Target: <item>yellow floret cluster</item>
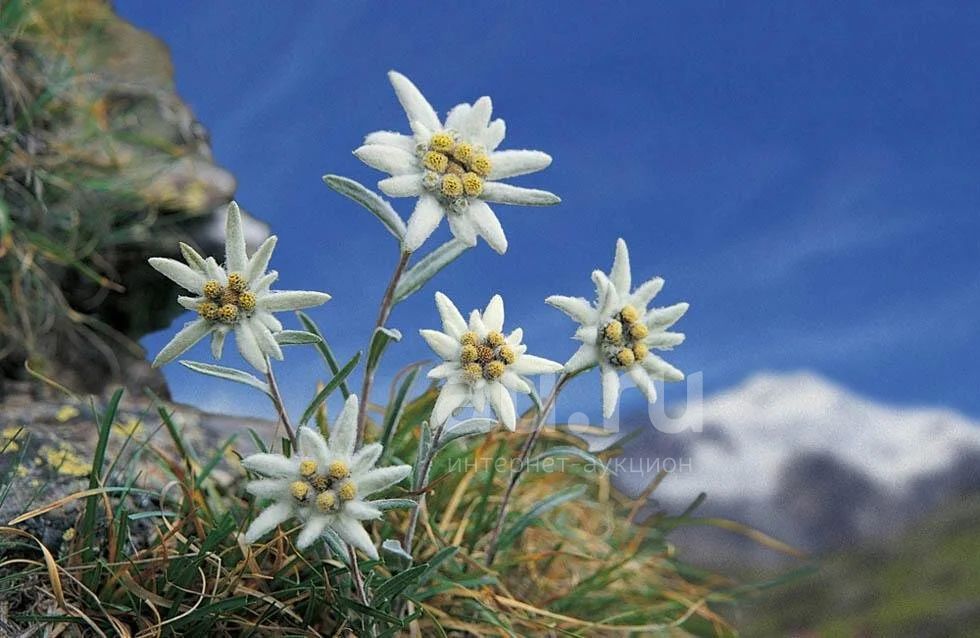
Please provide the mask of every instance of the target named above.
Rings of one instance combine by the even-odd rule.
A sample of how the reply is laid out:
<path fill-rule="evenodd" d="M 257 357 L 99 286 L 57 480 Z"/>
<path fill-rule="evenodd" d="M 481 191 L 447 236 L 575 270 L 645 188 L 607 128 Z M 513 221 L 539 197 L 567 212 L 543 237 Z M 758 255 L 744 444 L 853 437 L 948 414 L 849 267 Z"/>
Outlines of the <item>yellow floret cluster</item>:
<path fill-rule="evenodd" d="M 610 363 L 620 367 L 627 368 L 638 362 L 643 361 L 650 352 L 643 340 L 648 336 L 649 330 L 645 324 L 640 321 L 641 317 L 640 312 L 632 306 L 626 305 L 613 318 L 602 326 L 600 337 L 602 348 L 607 352 Z"/>
<path fill-rule="evenodd" d="M 461 338 L 460 362 L 468 380 L 472 382 L 483 378 L 489 381 L 497 380 L 505 373 L 506 367 L 516 361 L 516 354 L 512 347 L 506 343 L 505 337 L 501 333 L 493 331 L 489 333 L 481 340 L 475 332 L 466 332 Z"/>
<path fill-rule="evenodd" d="M 236 322 L 242 315 L 246 315 L 256 309 L 257 299 L 255 295 L 247 289 L 247 280 L 239 273 L 229 273 L 227 286 L 222 286 L 218 280 L 209 280 L 204 284 L 202 292 L 206 300 L 200 303 L 197 308 L 198 315 L 207 320 L 231 324 Z"/>
<path fill-rule="evenodd" d="M 455 201 L 465 197 L 477 197 L 483 192 L 484 182 L 492 168 L 491 160 L 487 154 L 469 143 L 457 140 L 450 132 L 439 132 L 432 136 L 427 145 L 422 145 L 419 150 L 421 163 L 427 172 L 423 182 L 428 189 L 437 191 L 446 200 Z"/>
<path fill-rule="evenodd" d="M 308 458 L 300 462 L 299 469 L 300 479 L 289 484 L 289 490 L 294 500 L 301 504 L 312 507 L 323 513 L 329 513 L 335 511 L 341 503 L 353 500 L 357 494 L 357 486 L 351 479 L 350 466 L 343 460 L 333 460 L 321 473 L 317 462 Z"/>

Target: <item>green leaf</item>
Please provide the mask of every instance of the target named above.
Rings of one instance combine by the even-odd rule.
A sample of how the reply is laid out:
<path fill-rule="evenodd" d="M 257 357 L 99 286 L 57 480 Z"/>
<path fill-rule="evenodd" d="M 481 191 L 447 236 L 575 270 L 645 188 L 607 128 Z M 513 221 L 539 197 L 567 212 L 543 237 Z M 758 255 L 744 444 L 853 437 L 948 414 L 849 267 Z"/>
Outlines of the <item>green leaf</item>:
<path fill-rule="evenodd" d="M 510 546 L 526 528 L 543 514 L 566 502 L 580 497 L 586 490 L 586 486 L 578 485 L 563 490 L 536 504 L 516 520 L 513 525 L 501 534 L 499 545 L 501 549 Z"/>
<path fill-rule="evenodd" d="M 389 404 L 386 409 L 383 423 L 382 434 L 380 441 L 386 451 L 389 449 L 394 430 L 404 411 L 405 400 L 408 392 L 411 388 L 420 371 L 422 364 L 416 364 L 406 375 L 404 380 L 399 387 L 393 399 Z"/>
<path fill-rule="evenodd" d="M 541 461 L 547 458 L 570 456 L 578 457 L 590 464 L 605 470 L 605 466 L 601 460 L 587 451 L 573 446 L 556 446 L 545 451 L 537 455 L 528 461 L 528 465 L 532 466 Z"/>
<path fill-rule="evenodd" d="M 399 303 L 417 291 L 434 276 L 458 257 L 469 247 L 465 244 L 454 238 L 431 252 L 418 262 L 403 275 L 395 289 L 393 296 L 394 303 Z"/>
<path fill-rule="evenodd" d="M 461 422 L 443 433 L 439 443 L 439 448 L 443 447 L 452 441 L 466 437 L 485 434 L 493 430 L 499 423 L 497 420 L 484 418 L 472 418 Z"/>
<path fill-rule="evenodd" d="M 428 476 L 422 476 L 423 468 L 426 464 L 425 460 L 429 458 L 429 455 L 433 452 L 432 448 L 433 442 L 433 433 L 427 421 L 421 424 L 422 429 L 417 452 L 417 458 L 415 464 L 414 471 L 413 484 L 415 488 L 419 488 L 423 486 L 427 480 Z"/>
<path fill-rule="evenodd" d="M 320 337 L 321 341 L 315 344 L 333 375 L 337 375 L 340 371 L 340 367 L 325 338 L 314 321 L 305 312 L 297 311 L 296 315 L 307 331 Z M 346 400 L 351 393 L 345 381 L 340 386 L 343 396 Z"/>
<path fill-rule="evenodd" d="M 300 425 L 305 424 L 315 413 L 319 407 L 337 387 L 341 385 L 350 374 L 356 366 L 362 353 L 358 352 L 347 363 L 317 394 L 304 412 L 300 421 Z"/>
<path fill-rule="evenodd" d="M 420 585 L 425 584 L 430 577 L 438 570 L 439 566 L 458 552 L 459 547 L 455 546 L 448 546 L 440 550 L 427 562 L 425 570 L 419 580 Z"/>
<path fill-rule="evenodd" d="M 281 345 L 294 345 L 317 344 L 323 342 L 322 336 L 310 332 L 295 330 L 285 330 L 275 334 L 276 342 Z"/>
<path fill-rule="evenodd" d="M 373 600 L 376 602 L 382 600 L 387 600 L 392 599 L 400 593 L 410 585 L 419 580 L 421 576 L 428 568 L 428 564 L 422 564 L 408 569 L 395 575 L 383 583 L 374 590 Z"/>
<path fill-rule="evenodd" d="M 399 342 L 402 336 L 399 330 L 382 327 L 375 328 L 369 347 L 368 358 L 366 366 L 368 370 L 374 370 L 384 351 L 388 344 L 392 341 Z"/>
<path fill-rule="evenodd" d="M 390 204 L 375 193 L 356 181 L 345 177 L 330 174 L 323 176 L 323 181 L 332 189 L 356 202 L 375 215 L 398 240 L 402 241 L 406 232 L 406 225 Z"/>
<path fill-rule="evenodd" d="M 228 367 L 192 361 L 182 360 L 178 362 L 187 368 L 199 373 L 247 385 L 261 391 L 271 398 L 271 392 L 268 384 L 249 373 Z"/>

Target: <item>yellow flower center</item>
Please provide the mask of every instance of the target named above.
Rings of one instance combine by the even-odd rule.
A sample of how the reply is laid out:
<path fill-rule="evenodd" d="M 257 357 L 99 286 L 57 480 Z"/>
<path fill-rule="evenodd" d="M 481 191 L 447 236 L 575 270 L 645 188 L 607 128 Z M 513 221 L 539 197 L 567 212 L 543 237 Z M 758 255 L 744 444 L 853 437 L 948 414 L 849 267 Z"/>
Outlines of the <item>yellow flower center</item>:
<path fill-rule="evenodd" d="M 324 513 L 330 512 L 335 506 L 337 502 L 337 498 L 335 493 L 331 491 L 326 491 L 319 493 L 316 499 L 316 505 L 318 510 Z"/>
<path fill-rule="evenodd" d="M 467 198 L 479 197 L 484 189 L 484 181 L 492 169 L 491 159 L 481 148 L 464 141 L 458 140 L 454 132 L 437 132 L 430 138 L 428 143 L 419 146 L 419 161 L 426 172 L 422 181 L 424 188 L 435 193 L 439 198 L 451 211 L 460 212 L 469 205 Z"/>
<path fill-rule="evenodd" d="M 349 480 L 341 484 L 337 492 L 338 495 L 342 501 L 349 501 L 354 499 L 357 494 L 357 488 L 355 484 Z"/>
<path fill-rule="evenodd" d="M 207 280 L 202 288 L 202 294 L 206 300 L 201 302 L 197 307 L 198 314 L 203 318 L 209 321 L 219 321 L 223 323 L 236 323 L 241 316 L 246 315 L 254 311 L 257 305 L 257 296 L 247 289 L 248 282 L 241 273 L 233 272 L 228 275 L 228 282 L 226 286 L 222 286 L 217 280 Z"/>
<path fill-rule="evenodd" d="M 468 332 L 461 336 L 460 363 L 466 380 L 472 383 L 482 379 L 494 381 L 500 378 L 506 371 L 506 367 L 514 363 L 517 357 L 516 353 L 513 348 L 506 343 L 506 338 L 500 333 L 495 331 L 489 333 L 482 341 L 474 332 Z"/>
<path fill-rule="evenodd" d="M 328 470 L 327 472 L 328 476 L 334 479 L 339 479 L 347 477 L 350 473 L 350 469 L 346 462 L 342 460 L 335 460 L 328 465 Z"/>
<path fill-rule="evenodd" d="M 307 482 L 301 481 L 296 481 L 290 484 L 290 491 L 293 497 L 298 501 L 305 501 L 310 491 L 310 486 Z"/>
<path fill-rule="evenodd" d="M 312 460 L 303 460 L 300 464 L 299 469 L 300 475 L 304 477 L 308 478 L 315 474 L 318 468 L 316 461 Z"/>
<path fill-rule="evenodd" d="M 649 334 L 649 328 L 640 321 L 641 313 L 634 306 L 626 305 L 613 318 L 601 327 L 599 345 L 610 363 L 621 368 L 628 368 L 636 363 L 644 360 L 649 353 L 649 348 L 643 341 Z"/>

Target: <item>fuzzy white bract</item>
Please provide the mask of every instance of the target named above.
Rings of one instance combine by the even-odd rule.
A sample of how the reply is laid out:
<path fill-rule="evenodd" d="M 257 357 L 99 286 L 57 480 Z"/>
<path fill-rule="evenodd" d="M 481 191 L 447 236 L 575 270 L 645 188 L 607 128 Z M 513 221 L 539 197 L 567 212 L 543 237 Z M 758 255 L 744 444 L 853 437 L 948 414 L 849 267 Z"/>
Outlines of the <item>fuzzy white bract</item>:
<path fill-rule="evenodd" d="M 460 104 L 451 110 L 443 124 L 433 108 L 415 85 L 403 75 L 393 71 L 388 76 L 407 115 L 413 135 L 384 131 L 370 133 L 354 154 L 365 163 L 392 176 L 377 183 L 380 190 L 391 197 L 419 197 L 408 223 L 403 248 L 410 252 L 418 249 L 446 216 L 454 236 L 467 245 L 475 245 L 477 236 L 482 236 L 494 250 L 502 254 L 507 250 L 507 239 L 497 217 L 487 202 L 540 206 L 557 204 L 561 200 L 551 192 L 512 186 L 498 180 L 543 170 L 553 161 L 546 153 L 530 150 L 496 151 L 505 137 L 505 123 L 502 119 L 491 120 L 492 103 L 489 97 L 482 97 L 472 104 Z"/>
<path fill-rule="evenodd" d="M 245 542 L 253 543 L 284 521 L 294 517 L 304 523 L 295 545 L 300 549 L 307 548 L 330 528 L 346 542 L 374 560 L 378 558 L 377 550 L 361 521 L 381 518 L 381 510 L 366 497 L 389 487 L 404 479 L 412 471 L 409 465 L 374 468 L 383 451 L 380 443 L 369 444 L 355 451 L 358 398 L 351 394 L 331 431 L 328 442 L 315 428 L 299 427 L 298 447 L 292 456 L 288 458 L 280 454 L 262 453 L 249 456 L 242 461 L 244 468 L 270 478 L 250 481 L 246 488 L 254 496 L 274 501 L 252 522 L 245 535 Z"/>
<path fill-rule="evenodd" d="M 572 373 L 599 364 L 601 371 L 603 394 L 603 416 L 608 419 L 615 411 L 620 393 L 620 373 L 626 372 L 651 403 L 657 399 L 653 379 L 680 381 L 685 377 L 682 372 L 651 352 L 651 350 L 670 350 L 684 341 L 684 334 L 666 331 L 690 308 L 687 302 L 665 307 L 647 309 L 650 303 L 664 285 L 664 280 L 658 277 L 648 280 L 631 292 L 632 283 L 628 249 L 624 240 L 619 238 L 612 270 L 609 275 L 597 270 L 592 277 L 597 289 L 597 299 L 593 305 L 583 298 L 552 296 L 545 301 L 581 324 L 574 337 L 583 343 L 565 365 L 565 371 Z"/>
<path fill-rule="evenodd" d="M 220 360 L 226 335 L 233 330 L 239 350 L 246 361 L 262 373 L 267 371 L 267 356 L 282 360 L 283 354 L 274 336 L 284 328 L 272 313 L 312 307 L 325 303 L 331 297 L 325 293 L 308 291 L 271 291 L 270 287 L 279 275 L 274 271 L 266 272 L 277 239 L 274 235 L 266 239 L 251 257 L 247 256 L 240 209 L 234 201 L 228 207 L 226 230 L 225 265 L 219 265 L 213 257 L 204 258 L 183 242 L 180 247 L 187 264 L 168 258 L 152 258 L 148 261 L 153 268 L 193 294 L 193 296 L 179 296 L 177 301 L 183 307 L 198 313 L 199 318 L 186 324 L 161 351 L 152 364 L 160 366 L 176 358 L 207 335 L 212 335 L 212 355 Z"/>
<path fill-rule="evenodd" d="M 431 423 L 436 426 L 443 424 L 455 410 L 466 405 L 471 405 L 478 411 L 482 411 L 488 401 L 500 421 L 510 430 L 516 429 L 516 410 L 510 391 L 530 393 L 531 387 L 525 376 L 560 372 L 562 364 L 539 357 L 526 354 L 527 347 L 521 344 L 523 332 L 519 327 L 507 335 L 503 335 L 504 305 L 500 295 L 493 296 L 482 314 L 477 310 L 473 310 L 467 323 L 457 308 L 447 296 L 439 292 L 434 296 L 443 324 L 443 331 L 421 330 L 421 335 L 429 345 L 444 361 L 428 373 L 429 378 L 445 380 L 431 415 Z"/>

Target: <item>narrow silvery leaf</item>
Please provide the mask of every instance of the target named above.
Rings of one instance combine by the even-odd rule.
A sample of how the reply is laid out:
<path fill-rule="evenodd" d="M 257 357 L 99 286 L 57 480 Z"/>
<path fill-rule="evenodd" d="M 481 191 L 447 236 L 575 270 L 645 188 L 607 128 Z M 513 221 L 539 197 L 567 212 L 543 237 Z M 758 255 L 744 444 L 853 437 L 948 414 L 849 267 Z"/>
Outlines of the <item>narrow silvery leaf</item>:
<path fill-rule="evenodd" d="M 340 367 L 336 359 L 325 338 L 317 325 L 306 313 L 300 312 L 296 312 L 297 317 L 306 329 L 320 338 L 320 341 L 316 343 L 316 347 L 320 353 L 328 367 L 334 375 L 338 374 Z M 341 391 L 345 401 L 350 395 L 350 390 L 345 381 L 340 384 Z"/>
<path fill-rule="evenodd" d="M 232 368 L 199 362 L 182 360 L 180 364 L 196 372 L 215 377 L 247 385 L 262 391 L 271 397 L 269 386 L 264 382 L 249 373 Z"/>
<path fill-rule="evenodd" d="M 390 204 L 375 193 L 354 180 L 336 175 L 324 175 L 323 180 L 330 188 L 360 204 L 377 217 L 400 242 L 404 237 L 407 229 L 404 222 Z"/>
<path fill-rule="evenodd" d="M 361 352 L 357 352 L 348 362 L 343 368 L 338 371 L 335 375 L 317 394 L 308 406 L 300 420 L 301 425 L 305 424 L 316 412 L 319 407 L 338 386 L 342 385 L 344 381 L 350 374 L 356 366 L 361 356 Z"/>
<path fill-rule="evenodd" d="M 387 407 L 383 423 L 382 434 L 380 441 L 386 451 L 390 449 L 390 442 L 395 430 L 397 424 L 401 418 L 404 411 L 405 401 L 408 392 L 413 384 L 419 373 L 421 368 L 421 364 L 416 364 L 407 374 L 397 391 L 394 398 Z"/>
<path fill-rule="evenodd" d="M 399 509 L 414 508 L 417 504 L 417 502 L 411 499 L 401 499 L 394 498 L 390 499 L 382 499 L 374 501 L 370 501 L 370 504 L 382 511 L 386 511 L 394 509 Z"/>
<path fill-rule="evenodd" d="M 590 453 L 582 449 L 572 446 L 558 446 L 547 450 L 529 460 L 528 463 L 532 467 L 541 461 L 547 458 L 566 457 L 572 456 L 577 457 L 585 461 L 596 469 L 604 469 L 605 467 L 602 461 Z"/>
<path fill-rule="evenodd" d="M 393 539 L 388 539 L 383 542 L 381 547 L 383 551 L 388 553 L 404 561 L 411 562 L 413 559 L 411 555 L 403 549 L 400 541 Z"/>
<path fill-rule="evenodd" d="M 424 486 L 428 479 L 428 475 L 422 476 L 423 466 L 426 465 L 425 460 L 432 454 L 433 434 L 428 422 L 422 422 L 422 430 L 419 442 L 416 461 L 414 471 L 413 485 L 417 488 Z M 430 463 L 430 467 L 427 470 L 432 468 Z"/>
<path fill-rule="evenodd" d="M 383 327 L 377 327 L 373 335 L 369 348 L 367 364 L 367 369 L 374 369 L 384 350 L 391 341 L 400 341 L 402 337 L 401 333 L 397 330 Z"/>
<path fill-rule="evenodd" d="M 524 529 L 545 513 L 561 504 L 579 497 L 586 491 L 586 486 L 578 485 L 558 492 L 547 498 L 537 503 L 515 521 L 512 526 L 501 535 L 499 541 L 499 547 L 504 548 L 512 544 Z"/>
<path fill-rule="evenodd" d="M 341 561 L 345 564 L 349 564 L 349 557 L 345 543 L 338 534 L 328 527 L 323 532 L 321 537 L 330 550 L 333 557 Z"/>
<path fill-rule="evenodd" d="M 394 302 L 399 303 L 417 291 L 439 272 L 457 258 L 469 247 L 457 239 L 452 239 L 434 250 L 423 258 L 405 273 L 396 287 L 394 294 Z"/>
<path fill-rule="evenodd" d="M 323 339 L 319 336 L 310 332 L 295 330 L 285 330 L 275 334 L 276 341 L 281 345 L 298 345 L 322 343 Z"/>
<path fill-rule="evenodd" d="M 471 436 L 487 434 L 491 431 L 498 425 L 498 421 L 494 419 L 480 418 L 473 418 L 462 422 L 444 432 L 439 442 L 440 448 L 455 440 Z"/>

